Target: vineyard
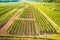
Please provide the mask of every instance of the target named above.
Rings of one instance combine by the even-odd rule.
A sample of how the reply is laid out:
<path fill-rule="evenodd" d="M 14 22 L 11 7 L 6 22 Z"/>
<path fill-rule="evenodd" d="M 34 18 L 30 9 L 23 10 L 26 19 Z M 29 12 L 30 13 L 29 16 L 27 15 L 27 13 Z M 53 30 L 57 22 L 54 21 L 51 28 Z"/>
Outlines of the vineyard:
<path fill-rule="evenodd" d="M 2 4 L 0 7 L 0 40 L 55 40 L 59 40 L 60 37 L 57 36 L 60 35 L 59 32 L 60 31 L 56 28 L 59 28 L 54 25 L 53 24 L 51 21 L 50 19 L 49 21 L 49 17 L 51 17 L 43 14 L 44 11 L 43 9 L 45 7 L 41 6 L 40 8 L 39 4 L 41 3 L 39 3 L 37 7 L 37 4 L 33 5 L 31 3 L 27 3 L 23 2 L 24 3 L 17 3 L 19 2 L 13 3 L 14 2 L 8 4 L 8 3 L 3 4 L 5 3 L 0 3 L 1 4 Z M 41 12 L 40 9 L 43 10 L 43 12 Z M 56 38 L 57 37 L 59 38 Z M 2 39 L 3 38 L 5 39 Z M 15 38 L 16 39 L 14 39 L 14 38 Z M 42 8 L 42 7 L 43 7 L 43 8 Z"/>

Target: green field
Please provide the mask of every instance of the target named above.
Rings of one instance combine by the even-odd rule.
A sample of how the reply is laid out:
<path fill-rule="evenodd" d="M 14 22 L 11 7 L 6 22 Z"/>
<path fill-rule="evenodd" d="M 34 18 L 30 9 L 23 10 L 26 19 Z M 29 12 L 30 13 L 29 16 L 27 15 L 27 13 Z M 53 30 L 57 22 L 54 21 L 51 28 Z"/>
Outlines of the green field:
<path fill-rule="evenodd" d="M 60 23 L 60 19 L 59 21 L 60 17 L 60 7 L 59 9 L 60 5 L 60 4 L 54 3 L 49 3 L 41 2 L 43 3 L 37 2 L 31 2 L 27 3 L 23 2 L 13 2 L 9 3 L 0 3 L 1 4 L 0 7 L 0 40 L 59 40 L 60 38 L 59 34 L 60 36 L 60 28 L 59 30 Z M 55 26 L 56 25 L 58 26 Z"/>
<path fill-rule="evenodd" d="M 55 3 L 46 3 L 45 2 L 46 6 L 38 6 L 42 11 L 46 13 L 46 15 L 50 17 L 58 26 L 59 28 L 60 26 L 60 4 L 58 3 L 59 4 Z M 52 9 L 55 8 L 55 10 Z"/>

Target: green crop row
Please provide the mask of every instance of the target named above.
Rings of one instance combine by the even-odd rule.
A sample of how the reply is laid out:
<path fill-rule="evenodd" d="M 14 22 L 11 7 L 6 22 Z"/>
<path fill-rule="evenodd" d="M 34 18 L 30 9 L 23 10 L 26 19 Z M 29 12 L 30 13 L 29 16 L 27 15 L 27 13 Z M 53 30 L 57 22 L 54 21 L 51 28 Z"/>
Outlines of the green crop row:
<path fill-rule="evenodd" d="M 17 10 L 12 11 L 14 10 L 9 11 L 9 12 L 5 14 L 0 17 L 0 29 L 6 22 L 7 24 L 7 20 L 8 22 L 10 18 L 14 15 Z"/>
<path fill-rule="evenodd" d="M 20 14 L 20 18 L 33 18 L 33 14 L 31 9 L 30 6 L 26 8 L 25 8 L 21 15 Z"/>
<path fill-rule="evenodd" d="M 39 30 L 40 34 L 53 34 L 57 33 L 57 32 L 53 25 L 45 18 L 43 14 L 41 14 L 41 13 L 35 6 L 34 9 L 34 13 L 37 24 L 38 22 Z"/>
<path fill-rule="evenodd" d="M 5 8 L 0 10 L 0 17 L 4 14 L 5 14 L 14 8 L 13 6 L 11 7 L 9 6 Z"/>
<path fill-rule="evenodd" d="M 21 8 L 24 7 L 26 5 L 22 3 L 22 4 L 19 3 L 19 4 L 15 4 L 15 5 L 11 4 L 10 6 L 6 7 L 3 8 L 3 9 L 0 10 L 0 28 L 5 25 L 4 24 L 6 24 L 9 20 L 17 12 L 18 8 L 20 9 Z M 17 5 L 19 5 L 18 7 Z M 19 4 L 20 4 L 20 5 Z M 23 4 L 23 5 L 22 5 Z M 3 10 L 4 9 L 4 10 Z"/>
<path fill-rule="evenodd" d="M 21 8 L 25 6 L 25 4 L 20 4 L 22 3 L 18 4 L 14 4 L 16 5 L 11 4 L 6 6 L 7 7 L 0 8 L 0 16 L 1 16 L 6 13 L 13 9 L 13 8 L 17 8 L 17 9 Z M 18 5 L 19 5 L 19 6 L 18 7 Z"/>
<path fill-rule="evenodd" d="M 15 20 L 14 23 L 10 26 L 10 28 L 8 29 L 8 33 L 10 33 L 10 34 L 20 34 L 20 35 L 22 34 L 22 35 L 25 35 L 30 33 L 30 35 L 34 35 L 35 34 L 35 35 L 39 35 L 38 33 L 36 33 L 35 25 L 34 22 L 33 22 L 34 20 L 33 21 L 32 20 L 31 21 L 30 20 L 28 21 L 28 20 Z M 34 7 L 32 7 L 35 18 L 35 19 L 38 24 L 38 28 L 39 30 L 38 30 L 40 34 L 56 34 L 57 33 L 56 29 L 54 27 L 44 16 L 44 15 L 40 13 L 40 11 L 37 8 Z M 27 10 L 29 12 L 28 10 L 30 10 L 30 9 L 28 9 L 29 7 L 27 8 L 28 10 Z M 24 16 L 26 16 L 25 14 Z M 29 14 L 29 13 L 26 13 Z M 25 12 L 23 11 L 23 12 Z M 32 22 L 30 23 L 30 22 Z M 17 31 L 17 30 L 19 30 Z M 26 10 L 25 11 L 26 11 Z M 23 13 L 22 14 L 23 14 Z M 30 27 L 30 28 L 29 27 Z M 30 31 L 29 31 L 30 30 Z"/>
<path fill-rule="evenodd" d="M 38 8 L 39 8 L 44 12 L 45 12 L 47 16 L 49 16 L 59 27 L 60 25 L 60 4 L 52 4 L 50 5 L 49 3 L 49 6 L 38 6 Z"/>
<path fill-rule="evenodd" d="M 12 25 L 7 29 L 9 30 L 7 30 L 9 34 L 22 35 L 20 36 L 25 35 L 31 35 L 29 36 L 34 35 L 35 36 L 37 34 L 35 28 L 34 21 L 28 20 L 15 20 Z"/>

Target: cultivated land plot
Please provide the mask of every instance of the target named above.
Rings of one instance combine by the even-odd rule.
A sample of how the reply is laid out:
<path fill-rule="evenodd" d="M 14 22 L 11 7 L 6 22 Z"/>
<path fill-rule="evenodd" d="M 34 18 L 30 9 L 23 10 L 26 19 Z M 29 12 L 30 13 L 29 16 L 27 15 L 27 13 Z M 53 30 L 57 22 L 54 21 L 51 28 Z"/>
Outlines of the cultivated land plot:
<path fill-rule="evenodd" d="M 45 3 L 46 6 L 43 6 L 41 5 L 42 3 L 39 5 L 38 6 L 42 11 L 46 13 L 46 15 L 50 17 L 58 26 L 59 28 L 60 26 L 60 3 Z M 53 10 L 54 9 L 56 10 Z"/>
<path fill-rule="evenodd" d="M 5 25 L 3 24 L 6 24 L 10 19 L 14 14 L 15 16 L 15 14 L 18 10 L 11 11 L 14 9 L 18 9 L 21 8 L 25 6 L 25 3 L 24 6 L 22 2 L 20 6 L 16 6 L 18 5 L 17 4 L 19 5 L 20 3 L 19 4 L 17 3 L 15 4 L 17 5 L 12 4 L 8 5 L 8 4 L 2 7 L 1 5 L 0 10 L 0 29 L 3 28 L 1 27 Z M 4 5 L 3 3 L 2 5 Z"/>
<path fill-rule="evenodd" d="M 58 34 L 57 30 L 56 30 L 55 26 L 53 25 L 47 20 L 46 17 L 34 6 L 33 5 L 28 5 L 28 7 L 25 8 L 21 14 L 19 13 L 18 15 L 20 16 L 13 21 L 13 23 L 9 27 L 6 32 L 7 32 L 8 36 L 4 36 L 4 35 L 3 36 L 0 36 L 0 38 L 8 38 L 8 39 L 5 40 L 15 40 L 15 39 L 9 39 L 9 38 L 19 38 L 19 39 L 16 39 L 16 40 L 55 40 L 55 38 L 52 39 L 52 38 L 51 39 L 47 35 L 49 35 L 52 34 L 53 35 L 53 34 Z M 16 12 L 19 11 L 20 8 L 24 7 L 25 5 L 27 5 L 27 4 L 23 4 L 24 5 L 18 6 L 18 5 L 20 5 L 20 3 L 17 3 L 16 5 L 13 5 L 12 9 L 10 10 L 9 8 L 10 8 L 9 6 L 12 6 L 12 5 L 10 5 L 8 6 L 9 8 L 8 8 L 6 10 L 9 9 L 10 11 L 7 11 L 4 13 L 1 12 L 0 17 L 1 17 L 0 21 L 1 20 L 1 23 L 0 26 L 2 28 L 8 22 L 12 16 L 15 15 Z M 11 10 L 16 8 L 17 10 L 14 11 L 13 12 L 10 12 Z M 41 35 L 43 36 L 43 35 L 45 35 L 43 38 L 40 38 L 41 37 Z M 0 9 L 4 9 L 5 10 L 4 8 L 0 8 Z M 5 7 L 8 5 L 5 5 Z M 4 40 L 4 39 L 1 39 Z M 17 4 L 19 4 L 17 5 Z M 9 14 L 7 15 L 7 14 Z M 12 14 L 10 15 L 10 14 Z M 4 17 L 2 18 L 2 17 Z M 8 17 L 6 18 L 6 17 Z M 6 20 L 4 21 L 4 20 Z M 1 6 L 2 7 L 2 6 Z M 6 12 L 7 12 L 7 13 Z M 13 13 L 14 13 L 14 14 Z M 16 15 L 17 16 L 17 15 Z M 6 22 L 7 21 L 7 22 Z M 46 35 L 45 34 L 46 34 Z M 39 38 L 38 38 L 39 37 Z M 37 39 L 36 39 L 37 38 Z"/>
<path fill-rule="evenodd" d="M 35 27 L 34 22 L 33 20 L 15 20 L 13 24 L 12 24 L 8 30 L 9 33 L 11 34 L 23 36 L 28 36 L 26 35 L 31 36 L 35 36 L 37 34 L 36 31 Z"/>
<path fill-rule="evenodd" d="M 33 18 L 34 16 L 32 9 L 33 8 L 29 8 L 32 6 L 30 6 L 24 10 L 20 16 L 20 18 Z"/>
<path fill-rule="evenodd" d="M 46 34 L 44 33 L 48 34 L 52 34 L 57 33 L 56 29 L 54 27 L 44 16 L 44 15 L 39 12 L 40 11 L 35 9 L 37 8 L 34 8 L 35 13 L 34 11 L 35 15 L 34 13 L 36 21 L 38 24 L 38 28 L 40 28 L 40 32 L 39 30 L 40 34 Z M 38 14 L 39 14 L 39 15 L 38 16 Z"/>
<path fill-rule="evenodd" d="M 36 32 L 35 25 L 33 17 L 33 14 L 31 10 L 29 9 L 31 8 L 26 8 L 23 12 L 25 13 L 20 14 L 22 15 L 21 18 L 19 18 L 16 20 L 14 22 L 10 27 L 8 30 L 9 33 L 12 34 L 24 36 L 28 36 L 26 35 L 30 36 L 34 36 L 38 35 Z M 25 11 L 25 10 L 26 10 L 27 11 Z M 25 15 L 26 14 L 28 15 Z M 11 31 L 12 30 L 14 31 Z"/>
<path fill-rule="evenodd" d="M 45 18 L 43 14 L 41 14 L 39 10 L 37 8 L 30 6 L 29 6 L 26 8 L 25 9 L 22 13 L 17 20 L 16 19 L 7 31 L 9 34 L 17 35 L 24 36 L 39 36 L 39 34 L 43 35 L 44 34 L 56 34 L 57 32 L 53 25 Z M 37 25 L 39 26 L 35 26 L 35 23 L 39 24 Z M 35 31 L 39 30 L 38 31 L 38 32 Z M 34 10 L 31 10 L 32 9 Z M 38 16 L 38 14 L 39 14 L 39 15 Z M 28 15 L 29 15 L 29 16 L 28 17 Z M 31 17 L 31 15 L 32 15 L 32 16 Z M 33 20 L 32 21 L 32 19 L 33 19 Z M 37 28 L 37 29 L 36 30 L 36 28 Z"/>

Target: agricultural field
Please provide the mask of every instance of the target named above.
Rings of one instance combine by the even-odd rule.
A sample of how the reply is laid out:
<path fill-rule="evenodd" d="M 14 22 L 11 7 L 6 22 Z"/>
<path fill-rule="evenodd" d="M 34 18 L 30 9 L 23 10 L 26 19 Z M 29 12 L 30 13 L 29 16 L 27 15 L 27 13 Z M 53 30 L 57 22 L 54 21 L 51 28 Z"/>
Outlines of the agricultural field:
<path fill-rule="evenodd" d="M 15 6 L 13 2 L 12 4 L 10 3 L 8 4 L 7 2 L 6 4 L 0 3 L 1 4 L 0 9 L 0 29 L 6 22 L 7 24 L 7 22 L 15 13 L 16 12 L 20 9 L 19 8 L 23 7 L 24 5 L 23 6 L 21 2 L 21 5 L 17 3 Z M 17 6 L 17 4 L 19 5 L 21 6 Z"/>
<path fill-rule="evenodd" d="M 39 3 L 41 4 L 45 4 L 45 6 L 43 5 L 39 5 L 38 8 L 39 8 L 46 13 L 46 15 L 50 17 L 57 25 L 59 28 L 60 26 L 60 4 L 58 3 Z"/>
<path fill-rule="evenodd" d="M 44 4 L 40 3 L 35 3 L 31 2 L 33 3 L 28 2 L 30 3 L 20 2 L 14 2 L 16 3 L 13 2 L 9 3 L 11 2 L 7 3 L 0 3 L 1 4 L 0 9 L 0 40 L 59 40 L 60 38 L 59 34 L 60 36 L 60 32 L 59 28 L 60 24 L 59 21 L 60 23 L 59 18 L 60 18 L 59 15 L 60 11 L 59 6 L 60 6 L 58 3 L 58 5 L 53 3 L 48 3 Z M 54 24 L 55 22 L 57 26 L 58 24 L 57 28 Z M 54 11 L 52 8 L 54 7 Z M 53 4 L 55 5 L 53 6 L 52 7 Z"/>

